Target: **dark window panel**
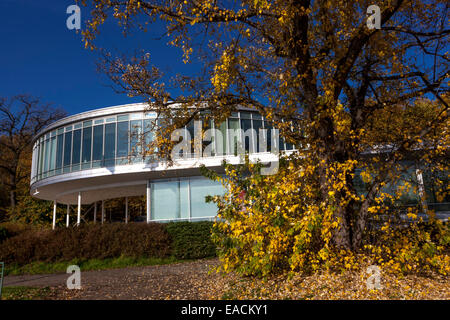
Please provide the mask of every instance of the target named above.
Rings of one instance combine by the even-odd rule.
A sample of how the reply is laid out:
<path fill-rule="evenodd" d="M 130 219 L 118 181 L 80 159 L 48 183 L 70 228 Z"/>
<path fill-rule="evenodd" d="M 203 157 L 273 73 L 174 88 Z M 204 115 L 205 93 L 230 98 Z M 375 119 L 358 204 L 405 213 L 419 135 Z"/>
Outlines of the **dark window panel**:
<path fill-rule="evenodd" d="M 250 144 L 253 144 L 253 140 L 252 136 L 246 135 L 246 131 L 250 129 L 251 129 L 251 120 L 245 119 L 241 119 L 241 128 L 243 131 L 243 142 L 245 149 L 246 152 L 250 152 Z"/>
<path fill-rule="evenodd" d="M 72 155 L 72 171 L 75 171 L 80 169 L 79 164 L 80 164 L 81 150 L 81 130 L 77 130 L 73 131 L 73 136 Z"/>
<path fill-rule="evenodd" d="M 105 141 L 104 152 L 105 166 L 110 166 L 114 165 L 115 151 L 116 128 L 116 123 L 109 123 L 105 125 Z"/>
<path fill-rule="evenodd" d="M 60 173 L 60 169 L 62 168 L 63 162 L 63 152 L 64 144 L 63 146 L 64 139 L 62 138 L 64 138 L 63 134 L 59 134 L 57 137 L 57 148 L 56 153 L 57 151 L 56 160 L 56 167 L 57 173 Z"/>
<path fill-rule="evenodd" d="M 253 124 L 254 134 L 257 136 L 255 137 L 254 137 L 256 148 L 256 152 L 261 152 L 259 148 L 259 130 L 262 129 L 263 124 L 262 120 L 253 120 Z"/>
<path fill-rule="evenodd" d="M 125 122 L 121 122 L 117 123 L 117 157 L 119 158 L 128 156 L 128 151 L 129 146 L 128 142 L 129 128 L 129 123 L 130 122 L 126 121 Z"/>
<path fill-rule="evenodd" d="M 94 126 L 93 133 L 93 155 L 92 160 L 93 158 L 93 167 L 97 167 L 101 165 L 101 161 L 103 158 L 103 134 L 104 126 L 102 125 L 97 125 L 99 126 Z"/>
<path fill-rule="evenodd" d="M 134 162 L 138 161 L 142 154 L 142 120 L 134 120 L 130 122 L 130 129 L 131 133 L 130 140 L 130 151 L 133 156 L 133 162 Z"/>
<path fill-rule="evenodd" d="M 72 145 L 72 131 L 65 133 L 64 150 L 64 155 L 63 164 L 64 168 L 63 172 L 70 172 L 71 157 Z"/>
<path fill-rule="evenodd" d="M 88 127 L 83 129 L 83 144 L 82 149 L 83 147 L 82 154 L 82 161 L 83 169 L 86 169 L 90 167 L 91 156 L 92 140 L 92 127 Z"/>

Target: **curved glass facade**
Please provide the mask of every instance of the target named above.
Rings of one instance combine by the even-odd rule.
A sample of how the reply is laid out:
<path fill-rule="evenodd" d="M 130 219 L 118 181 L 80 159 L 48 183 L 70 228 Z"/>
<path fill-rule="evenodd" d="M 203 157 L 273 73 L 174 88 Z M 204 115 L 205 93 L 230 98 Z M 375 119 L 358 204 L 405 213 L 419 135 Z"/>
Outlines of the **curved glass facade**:
<path fill-rule="evenodd" d="M 159 124 L 155 113 L 134 112 L 125 114 L 114 114 L 64 125 L 49 132 L 37 138 L 33 148 L 33 157 L 31 183 L 50 177 L 61 174 L 96 168 L 156 161 L 157 159 L 149 157 L 143 157 L 143 142 L 148 143 L 154 139 L 154 134 L 149 130 Z M 260 129 L 272 129 L 259 113 L 246 111 L 234 112 L 225 122 L 216 127 L 212 121 L 208 127 L 219 130 L 222 134 L 222 144 L 213 136 L 207 144 L 211 144 L 212 154 L 231 155 L 236 153 L 236 145 L 241 144 L 249 153 L 260 152 L 259 143 L 260 135 L 255 133 Z M 279 150 L 293 150 L 293 146 L 279 138 Z M 242 129 L 245 134 L 232 136 L 227 129 Z M 193 137 L 194 135 L 194 123 L 188 125 L 183 129 Z M 267 151 L 271 152 L 270 130 L 267 130 L 266 142 L 267 146 Z M 193 148 L 187 158 L 196 156 Z M 256 131 L 246 131 L 251 128 Z"/>

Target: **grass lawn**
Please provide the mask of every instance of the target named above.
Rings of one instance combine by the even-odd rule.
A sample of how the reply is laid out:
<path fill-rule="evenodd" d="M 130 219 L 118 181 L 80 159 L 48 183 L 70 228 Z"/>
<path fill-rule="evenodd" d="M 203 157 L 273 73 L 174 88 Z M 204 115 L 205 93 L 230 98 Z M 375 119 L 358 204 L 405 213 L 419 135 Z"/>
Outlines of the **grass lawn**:
<path fill-rule="evenodd" d="M 55 262 L 50 263 L 48 262 L 36 262 L 22 266 L 5 264 L 5 275 L 43 274 L 54 273 L 65 273 L 69 265 L 78 265 L 82 271 L 97 270 L 101 270 L 119 268 L 138 266 L 142 266 L 161 265 L 189 261 L 187 260 L 181 260 L 174 257 L 161 258 L 145 257 L 138 258 L 132 257 L 121 257 L 115 258 L 82 260 L 75 259 L 71 261 Z"/>

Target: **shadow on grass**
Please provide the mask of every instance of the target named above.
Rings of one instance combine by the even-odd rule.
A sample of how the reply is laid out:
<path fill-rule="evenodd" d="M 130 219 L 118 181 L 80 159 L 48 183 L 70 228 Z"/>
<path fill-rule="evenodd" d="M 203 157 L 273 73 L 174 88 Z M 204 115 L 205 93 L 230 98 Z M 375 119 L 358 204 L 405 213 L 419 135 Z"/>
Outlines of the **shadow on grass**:
<path fill-rule="evenodd" d="M 172 256 L 164 258 L 144 257 L 137 258 L 135 257 L 126 257 L 122 256 L 117 258 L 95 259 L 84 260 L 74 259 L 70 261 L 52 262 L 36 262 L 22 266 L 16 265 L 5 265 L 5 275 L 29 275 L 38 274 L 61 273 L 65 273 L 69 265 L 78 265 L 82 271 L 101 270 L 143 266 L 160 265 L 191 261 L 189 260 L 182 260 Z"/>

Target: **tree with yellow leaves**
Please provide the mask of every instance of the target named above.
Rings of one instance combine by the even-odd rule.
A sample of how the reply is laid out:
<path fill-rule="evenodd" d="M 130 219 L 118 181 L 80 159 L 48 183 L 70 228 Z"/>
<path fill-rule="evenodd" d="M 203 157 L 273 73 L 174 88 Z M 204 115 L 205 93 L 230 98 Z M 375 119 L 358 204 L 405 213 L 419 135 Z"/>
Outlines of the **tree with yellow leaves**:
<path fill-rule="evenodd" d="M 202 116 L 220 123 L 241 105 L 257 109 L 298 151 L 283 161 L 279 171 L 275 176 L 261 177 L 249 165 L 251 174 L 240 175 L 241 168 L 227 167 L 228 178 L 215 177 L 227 185 L 229 190 L 224 199 L 215 199 L 219 206 L 218 237 L 225 266 L 242 267 L 249 273 L 267 273 L 279 268 L 301 269 L 307 266 L 319 266 L 339 258 L 336 252 L 389 251 L 389 257 L 397 254 L 409 263 L 418 256 L 404 250 L 422 252 L 424 241 L 433 243 L 432 265 L 449 258 L 441 253 L 446 249 L 429 239 L 402 245 L 397 242 L 383 249 L 371 242 L 379 231 L 391 239 L 400 222 L 392 223 L 399 212 L 392 212 L 393 205 L 405 194 L 416 193 L 423 199 L 427 195 L 411 182 L 401 178 L 413 167 L 445 172 L 448 168 L 448 81 L 449 57 L 446 48 L 449 38 L 447 1 L 392 0 L 375 3 L 368 1 L 249 0 L 237 1 L 190 0 L 186 1 L 93 0 L 80 2 L 93 10 L 83 35 L 86 47 L 96 50 L 95 38 L 101 35 L 101 27 L 107 19 L 114 19 L 128 32 L 145 32 L 147 25 L 157 21 L 165 25 L 168 43 L 183 50 L 182 59 L 187 63 L 198 57 L 205 67 L 194 75 L 172 75 L 170 80 L 152 63 L 149 53 L 128 58 L 114 57 L 106 51 L 103 69 L 120 89 L 132 96 L 142 96 L 162 119 L 174 119 L 165 132 L 158 135 L 158 151 L 169 156 L 170 144 L 167 133 Z M 367 9 L 372 5 L 378 5 L 380 15 L 371 16 L 381 27 L 368 23 Z M 181 89 L 183 94 L 173 96 L 170 87 Z M 352 256 L 345 256 L 344 266 L 351 265 Z M 416 210 L 428 212 L 419 200 Z M 357 176 L 362 178 L 359 190 Z M 395 192 L 385 191 L 394 187 Z"/>

